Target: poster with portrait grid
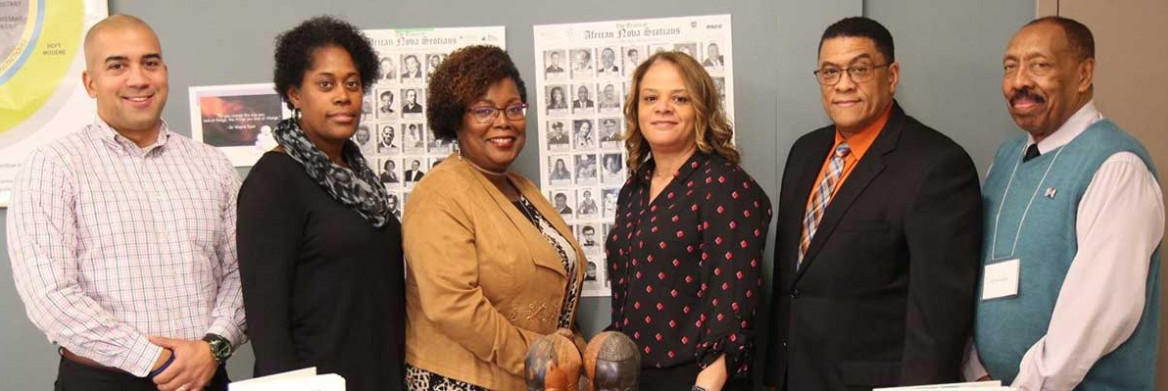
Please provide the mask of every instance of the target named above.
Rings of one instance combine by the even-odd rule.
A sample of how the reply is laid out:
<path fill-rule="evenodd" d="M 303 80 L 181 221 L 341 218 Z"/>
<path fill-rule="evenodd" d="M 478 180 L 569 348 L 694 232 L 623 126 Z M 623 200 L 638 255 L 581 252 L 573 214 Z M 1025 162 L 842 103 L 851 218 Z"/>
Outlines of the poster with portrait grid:
<path fill-rule="evenodd" d="M 623 111 L 633 72 L 643 59 L 658 51 L 681 51 L 695 58 L 715 80 L 728 119 L 734 119 L 731 25 L 731 15 L 686 17 L 547 25 L 538 25 L 533 27 L 537 102 L 528 111 L 538 111 L 541 188 L 573 230 L 588 257 L 588 269 L 583 296 L 607 296 L 611 295 L 604 252 L 604 243 L 614 218 L 618 193 L 627 177 L 622 137 L 626 127 Z"/>
<path fill-rule="evenodd" d="M 452 150 L 451 143 L 436 141 L 427 127 L 425 109 L 428 79 L 438 65 L 455 49 L 473 45 L 491 45 L 505 48 L 505 26 L 490 27 L 389 29 L 364 30 L 377 52 L 381 62 L 382 73 L 365 95 L 361 123 L 352 139 L 361 149 L 372 169 L 389 192 L 390 204 L 399 219 L 412 189 L 425 174 L 449 155 Z"/>

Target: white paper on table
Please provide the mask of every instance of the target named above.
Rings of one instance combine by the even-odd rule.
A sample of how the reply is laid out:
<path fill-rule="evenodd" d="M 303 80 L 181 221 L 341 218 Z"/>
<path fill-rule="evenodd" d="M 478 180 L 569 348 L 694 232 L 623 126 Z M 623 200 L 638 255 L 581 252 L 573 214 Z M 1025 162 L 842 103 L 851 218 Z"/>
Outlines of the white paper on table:
<path fill-rule="evenodd" d="M 874 391 L 967 391 L 1001 391 L 1016 390 L 1015 388 L 1007 387 L 1003 387 L 1000 381 L 984 381 L 982 382 L 954 383 L 903 387 L 879 388 L 874 389 Z"/>
<path fill-rule="evenodd" d="M 229 384 L 229 391 L 345 391 L 346 387 L 345 381 L 341 376 L 334 374 L 317 375 L 314 367 L 235 382 Z"/>

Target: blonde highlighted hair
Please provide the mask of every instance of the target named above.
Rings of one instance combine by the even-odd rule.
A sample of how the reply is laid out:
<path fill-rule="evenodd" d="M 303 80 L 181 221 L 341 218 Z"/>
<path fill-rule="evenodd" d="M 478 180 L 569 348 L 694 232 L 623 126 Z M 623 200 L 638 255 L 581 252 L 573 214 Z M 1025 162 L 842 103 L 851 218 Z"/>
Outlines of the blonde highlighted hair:
<path fill-rule="evenodd" d="M 650 154 L 650 148 L 640 130 L 639 118 L 640 86 L 649 68 L 657 63 L 670 63 L 678 68 L 690 97 L 695 113 L 696 148 L 705 154 L 714 153 L 737 165 L 741 159 L 740 153 L 733 143 L 733 128 L 722 107 L 718 90 L 712 78 L 698 62 L 690 56 L 676 51 L 656 52 L 637 67 L 633 75 L 632 85 L 625 102 L 624 115 L 627 129 L 624 135 L 624 142 L 627 154 L 628 175 L 634 175 Z"/>

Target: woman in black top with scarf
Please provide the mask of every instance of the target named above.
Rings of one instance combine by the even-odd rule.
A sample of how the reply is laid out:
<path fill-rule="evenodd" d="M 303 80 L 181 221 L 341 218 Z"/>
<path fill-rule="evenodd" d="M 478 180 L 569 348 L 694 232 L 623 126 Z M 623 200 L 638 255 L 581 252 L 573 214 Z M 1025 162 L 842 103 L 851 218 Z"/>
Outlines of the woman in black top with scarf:
<path fill-rule="evenodd" d="M 399 390 L 403 389 L 404 347 L 404 278 L 400 223 L 388 207 L 388 195 L 354 143 L 348 140 L 356 130 L 362 111 L 362 94 L 379 74 L 377 57 L 367 39 L 350 23 L 318 16 L 277 37 L 275 87 L 294 112 L 293 118 L 280 122 L 274 134 L 280 146 L 264 155 L 253 167 L 240 192 L 238 206 L 238 251 L 249 334 L 256 355 L 255 376 L 260 376 L 314 366 L 322 373 L 337 373 L 346 379 L 348 390 Z"/>

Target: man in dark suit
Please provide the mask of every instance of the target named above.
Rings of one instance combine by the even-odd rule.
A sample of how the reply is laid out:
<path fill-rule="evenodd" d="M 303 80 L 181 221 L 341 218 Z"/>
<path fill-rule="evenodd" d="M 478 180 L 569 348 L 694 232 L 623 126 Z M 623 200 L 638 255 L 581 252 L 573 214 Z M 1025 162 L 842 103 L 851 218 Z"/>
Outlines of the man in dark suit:
<path fill-rule="evenodd" d="M 971 328 L 982 231 L 980 191 L 975 166 L 965 151 L 950 139 L 907 115 L 894 100 L 899 73 L 890 32 L 872 19 L 856 17 L 839 21 L 826 29 L 820 43 L 817 77 L 825 110 L 834 124 L 802 136 L 791 148 L 782 180 L 778 214 L 774 280 L 764 383 L 785 390 L 869 390 L 876 387 L 957 382 Z"/>
<path fill-rule="evenodd" d="M 414 89 L 407 89 L 404 94 L 406 98 L 406 102 L 403 104 L 402 111 L 404 113 L 422 113 L 423 109 L 421 105 L 417 102 L 417 98 L 418 90 Z"/>
<path fill-rule="evenodd" d="M 565 70 L 561 67 L 560 62 L 561 62 L 560 57 L 561 57 L 560 53 L 556 51 L 552 51 L 549 55 L 549 59 L 550 65 L 546 67 L 545 72 L 547 74 L 557 73 L 561 73 Z"/>
<path fill-rule="evenodd" d="M 703 63 L 703 66 L 707 67 L 716 68 L 720 69 L 720 68 L 724 67 L 724 56 L 720 54 L 719 48 L 716 43 L 709 43 L 707 50 L 707 55 L 706 59 Z"/>
<path fill-rule="evenodd" d="M 421 160 L 417 159 L 411 160 L 411 167 L 404 172 L 405 180 L 407 182 L 416 182 L 421 180 L 424 176 L 424 172 L 421 168 Z"/>
<path fill-rule="evenodd" d="M 587 86 L 581 85 L 578 88 L 577 99 L 573 101 L 572 105 L 573 109 L 591 108 L 595 106 L 593 100 L 589 99 L 589 92 Z"/>

